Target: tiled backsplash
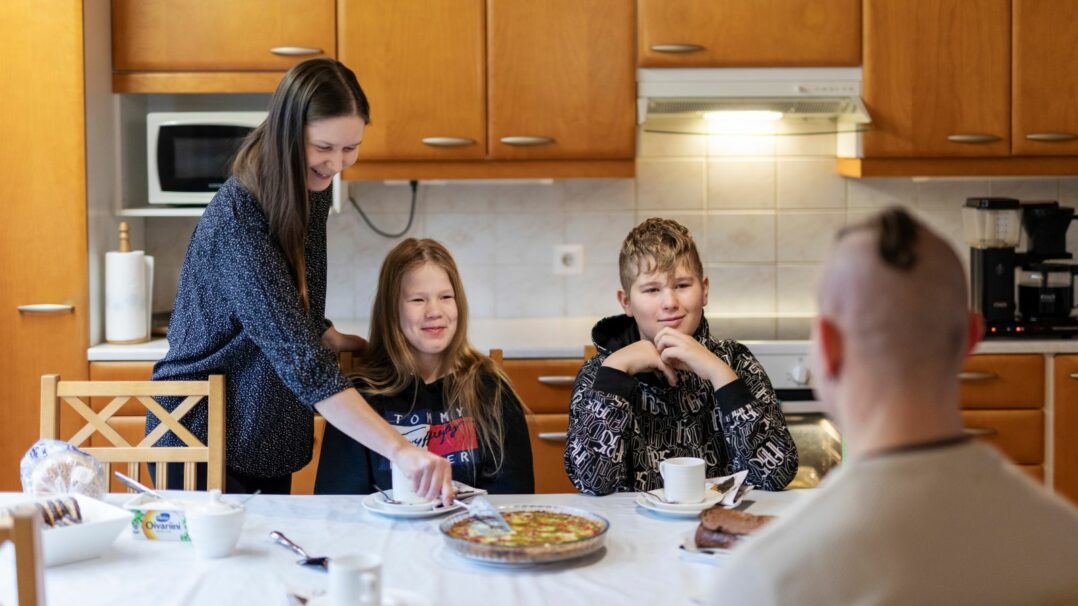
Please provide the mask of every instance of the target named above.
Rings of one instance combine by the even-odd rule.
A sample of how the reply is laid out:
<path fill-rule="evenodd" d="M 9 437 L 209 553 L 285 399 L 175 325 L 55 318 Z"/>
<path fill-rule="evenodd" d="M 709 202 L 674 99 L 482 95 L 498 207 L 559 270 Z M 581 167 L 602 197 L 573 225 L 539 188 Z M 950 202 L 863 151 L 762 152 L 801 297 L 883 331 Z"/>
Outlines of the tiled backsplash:
<path fill-rule="evenodd" d="M 542 183 L 421 184 L 414 223 L 407 236 L 437 238 L 451 250 L 460 266 L 474 319 L 543 316 L 596 316 L 617 313 L 617 256 L 621 241 L 631 227 L 648 216 L 664 216 L 683 222 L 695 236 L 711 282 L 708 315 L 768 316 L 763 318 L 721 318 L 719 331 L 738 338 L 805 338 L 807 318 L 814 310 L 814 280 L 837 230 L 893 203 L 910 208 L 952 241 L 964 261 L 968 255 L 961 239 L 961 204 L 970 195 L 1010 196 L 1025 200 L 1056 200 L 1078 206 L 1078 178 L 982 179 L 847 179 L 835 175 L 834 135 L 723 138 L 642 132 L 636 180 L 571 180 Z M 346 201 L 342 213 L 329 217 L 329 318 L 368 318 L 380 262 L 396 241 L 377 236 Z M 148 249 L 157 257 L 155 296 L 158 310 L 170 307 L 185 246 L 196 220 L 159 219 L 146 221 Z M 352 183 L 350 193 L 382 231 L 399 232 L 407 222 L 411 190 L 407 186 L 377 182 Z M 584 244 L 584 269 L 582 275 L 554 276 L 554 247 L 559 244 Z M 1078 254 L 1078 227 L 1069 231 L 1070 249 Z"/>

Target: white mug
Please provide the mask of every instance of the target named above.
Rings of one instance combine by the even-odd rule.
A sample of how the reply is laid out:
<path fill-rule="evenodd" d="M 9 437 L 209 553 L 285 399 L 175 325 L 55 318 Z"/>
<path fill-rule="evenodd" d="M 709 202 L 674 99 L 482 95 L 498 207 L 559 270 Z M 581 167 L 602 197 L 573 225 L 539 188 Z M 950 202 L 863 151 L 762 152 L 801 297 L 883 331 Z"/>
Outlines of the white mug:
<path fill-rule="evenodd" d="M 408 504 L 424 503 L 429 501 L 416 493 L 412 481 L 396 463 L 391 463 L 392 485 L 392 499 Z"/>
<path fill-rule="evenodd" d="M 659 465 L 659 471 L 664 483 L 664 495 L 668 501 L 676 503 L 698 503 L 702 501 L 705 493 L 706 471 L 706 465 L 704 459 L 692 457 L 681 457 L 663 460 Z"/>
<path fill-rule="evenodd" d="M 380 606 L 382 602 L 381 595 L 381 572 L 382 560 L 380 556 L 370 553 L 361 553 L 330 558 L 328 566 L 330 606 Z"/>

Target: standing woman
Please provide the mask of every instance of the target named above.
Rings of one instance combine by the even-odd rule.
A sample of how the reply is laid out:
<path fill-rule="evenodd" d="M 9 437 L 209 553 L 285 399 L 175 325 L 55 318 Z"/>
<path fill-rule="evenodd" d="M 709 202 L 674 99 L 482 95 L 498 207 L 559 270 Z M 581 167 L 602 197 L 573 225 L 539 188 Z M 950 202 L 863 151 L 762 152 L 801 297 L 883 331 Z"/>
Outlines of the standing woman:
<path fill-rule="evenodd" d="M 374 412 L 337 367 L 336 352 L 363 350 L 364 339 L 338 332 L 325 318 L 327 267 L 326 223 L 331 205 L 330 187 L 333 176 L 354 163 L 369 115 L 369 104 L 352 71 L 334 59 L 314 59 L 297 64 L 285 76 L 272 97 L 267 119 L 242 143 L 228 179 L 207 207 L 194 232 L 184 260 L 168 334 L 169 352 L 154 367 L 153 380 L 204 380 L 212 373 L 226 376 L 226 492 L 289 494 L 292 474 L 311 460 L 315 411 L 347 435 L 400 465 L 412 478 L 419 494 L 448 501 L 453 493 L 449 462 L 411 444 Z M 183 423 L 203 441 L 207 434 L 206 407 L 198 407 L 186 416 Z M 182 464 L 169 465 L 169 485 L 182 483 Z M 171 431 L 157 442 L 158 447 L 183 445 Z M 163 407 L 170 410 L 179 405 L 179 398 L 161 398 Z M 146 434 L 160 423 L 154 415 L 147 414 Z M 199 466 L 199 485 L 205 487 L 205 466 Z"/>

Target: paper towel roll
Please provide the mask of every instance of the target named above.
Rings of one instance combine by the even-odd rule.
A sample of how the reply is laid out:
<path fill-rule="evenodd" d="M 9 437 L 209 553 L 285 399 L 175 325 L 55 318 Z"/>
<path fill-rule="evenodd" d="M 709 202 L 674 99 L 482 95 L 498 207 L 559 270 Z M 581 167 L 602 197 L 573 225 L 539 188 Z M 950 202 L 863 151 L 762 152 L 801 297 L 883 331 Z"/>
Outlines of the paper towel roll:
<path fill-rule="evenodd" d="M 151 312 L 149 305 L 146 257 L 142 251 L 130 252 L 107 252 L 105 267 L 105 306 L 106 310 L 105 327 L 106 342 L 124 344 L 143 342 L 149 339 L 149 325 L 148 318 Z"/>

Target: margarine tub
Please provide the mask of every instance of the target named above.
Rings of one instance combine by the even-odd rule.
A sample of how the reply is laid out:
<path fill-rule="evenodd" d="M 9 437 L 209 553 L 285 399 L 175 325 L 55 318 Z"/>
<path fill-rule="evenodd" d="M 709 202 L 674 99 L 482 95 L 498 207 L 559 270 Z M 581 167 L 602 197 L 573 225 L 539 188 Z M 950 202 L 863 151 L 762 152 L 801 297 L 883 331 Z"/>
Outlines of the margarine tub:
<path fill-rule="evenodd" d="M 124 504 L 124 508 L 132 511 L 134 515 L 131 524 L 132 534 L 139 539 L 150 540 L 190 542 L 186 521 L 185 512 L 190 503 L 171 501 L 165 501 L 146 494 L 141 494 Z"/>

